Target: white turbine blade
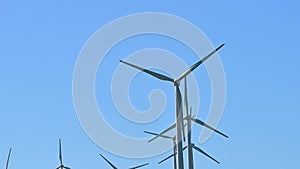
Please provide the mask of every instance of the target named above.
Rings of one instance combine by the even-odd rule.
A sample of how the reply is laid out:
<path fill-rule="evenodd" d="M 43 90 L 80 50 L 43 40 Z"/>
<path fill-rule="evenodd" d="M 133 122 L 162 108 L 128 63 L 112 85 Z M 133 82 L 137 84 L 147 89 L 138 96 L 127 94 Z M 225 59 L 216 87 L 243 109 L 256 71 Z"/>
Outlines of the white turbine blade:
<path fill-rule="evenodd" d="M 192 118 L 190 119 L 197 123 L 215 132 L 227 138 L 228 138 L 228 136 L 221 132 L 217 130 L 209 125 L 198 119 Z"/>
<path fill-rule="evenodd" d="M 166 135 L 160 134 L 162 135 L 160 135 L 156 133 L 147 131 L 142 131 L 145 133 L 157 136 L 158 136 L 163 138 L 172 139 L 174 138 Z"/>
<path fill-rule="evenodd" d="M 167 76 L 151 71 L 147 69 L 142 68 L 140 67 L 127 62 L 120 60 L 120 62 L 130 66 L 137 69 L 142 71 L 148 74 L 161 80 L 170 81 L 170 82 L 174 82 L 174 79 L 171 78 Z"/>
<path fill-rule="evenodd" d="M 136 169 L 150 164 L 148 163 L 146 163 L 144 164 L 130 168 L 128 169 Z"/>
<path fill-rule="evenodd" d="M 12 148 L 10 148 L 8 156 L 6 163 L 6 169 L 8 169 L 10 157 Z"/>
<path fill-rule="evenodd" d="M 201 149 L 193 144 L 193 148 L 199 152 L 203 154 L 211 159 L 217 163 L 220 164 L 220 162 L 215 159 Z"/>
<path fill-rule="evenodd" d="M 64 166 L 63 168 L 67 169 L 71 169 L 71 168 Z"/>
<path fill-rule="evenodd" d="M 150 142 L 156 139 L 165 133 L 176 127 L 176 124 L 175 123 L 173 124 L 169 127 L 160 133 L 156 136 L 149 140 L 148 142 Z"/>
<path fill-rule="evenodd" d="M 101 154 L 98 154 L 113 168 L 113 169 L 117 169 L 117 167 L 115 166 L 107 159 Z"/>
<path fill-rule="evenodd" d="M 176 81 L 180 81 L 193 71 L 195 69 L 205 61 L 211 56 L 215 53 L 221 48 L 225 45 L 224 42 L 223 44 L 219 46 L 219 47 L 215 49 L 199 61 L 193 65 L 188 69 L 177 79 L 176 80 Z"/>

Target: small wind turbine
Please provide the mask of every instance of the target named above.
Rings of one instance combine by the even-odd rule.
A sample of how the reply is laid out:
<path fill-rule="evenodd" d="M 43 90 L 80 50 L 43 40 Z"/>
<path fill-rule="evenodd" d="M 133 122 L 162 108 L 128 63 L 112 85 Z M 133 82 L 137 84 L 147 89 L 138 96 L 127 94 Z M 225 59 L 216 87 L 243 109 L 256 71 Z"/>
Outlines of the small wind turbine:
<path fill-rule="evenodd" d="M 177 148 L 176 139 L 176 135 L 172 137 L 170 136 L 164 135 L 160 135 L 160 137 L 167 139 L 171 139 L 173 142 L 173 154 L 176 154 Z M 147 131 L 144 131 L 145 133 L 153 135 L 158 136 L 159 134 Z M 175 157 L 174 155 L 174 169 L 177 169 L 176 155 Z"/>
<path fill-rule="evenodd" d="M 72 169 L 68 167 L 63 165 L 62 156 L 61 140 L 60 138 L 59 141 L 59 154 L 60 166 L 55 169 Z"/>
<path fill-rule="evenodd" d="M 218 163 L 219 163 L 218 161 L 201 149 L 193 144 L 192 142 L 191 144 L 191 133 L 189 133 L 190 135 L 188 135 L 188 145 L 184 147 L 183 146 L 183 151 L 187 148 L 189 148 L 192 154 L 192 150 L 193 148 L 206 156 L 211 159 Z M 175 128 L 175 124 L 172 125 L 161 133 L 159 134 L 151 132 L 143 131 L 146 133 L 151 134 L 156 136 L 147 142 L 150 142 L 159 137 L 173 139 L 175 138 L 176 140 L 176 136 L 172 137 L 163 134 L 165 133 L 174 128 Z M 159 162 L 157 163 L 160 164 L 165 161 L 172 157 L 174 157 L 174 168 L 176 169 L 176 157 L 177 153 L 176 149 L 172 151 L 174 152 L 173 153 Z M 191 160 L 193 165 L 193 163 L 193 157 L 189 151 L 188 157 L 190 163 Z M 194 166 L 189 164 L 189 169 L 194 169 L 192 168 Z M 176 142 L 175 141 L 174 147 L 176 146 Z M 187 124 L 188 126 L 191 124 Z"/>
<path fill-rule="evenodd" d="M 186 70 L 183 74 L 176 79 L 154 72 L 150 70 L 146 69 L 140 67 L 124 61 L 121 60 L 119 61 L 130 66 L 134 68 L 142 71 L 152 76 L 161 80 L 168 81 L 173 83 L 175 87 L 176 103 L 176 123 L 177 147 L 178 157 L 177 155 L 178 161 L 178 168 L 180 169 L 184 169 L 183 158 L 182 140 L 182 136 L 185 137 L 183 123 L 182 101 L 181 93 L 179 88 L 180 82 L 180 81 L 188 75 L 194 70 L 211 56 L 224 46 L 224 43 L 217 48 L 215 49 L 199 61 Z"/>
<path fill-rule="evenodd" d="M 113 169 L 119 169 L 114 165 L 107 159 L 101 154 L 99 154 Z M 149 164 L 150 163 L 144 163 L 146 164 L 142 164 L 134 167 L 128 168 L 131 169 L 135 169 L 140 168 Z"/>
<path fill-rule="evenodd" d="M 199 124 L 214 131 L 223 136 L 227 138 L 228 138 L 228 136 L 210 126 L 206 124 L 202 121 L 193 117 L 192 116 L 192 109 L 191 107 L 189 112 L 188 109 L 188 97 L 187 82 L 185 77 L 184 81 L 185 85 L 184 103 L 185 101 L 185 110 L 187 114 L 188 115 L 184 118 L 187 120 L 188 139 L 187 137 L 188 151 L 188 163 L 189 169 L 194 169 L 193 154 L 193 149 L 194 149 L 201 153 L 205 155 L 219 164 L 219 162 L 201 149 L 198 147 L 194 145 L 196 144 L 191 143 L 191 122 L 194 121 Z"/>
<path fill-rule="evenodd" d="M 8 169 L 10 157 L 12 148 L 10 148 L 9 152 L 6 163 L 6 169 Z"/>
<path fill-rule="evenodd" d="M 209 158 L 213 160 L 219 164 L 219 161 L 218 161 L 211 156 L 207 153 L 198 147 L 193 144 L 194 143 L 189 143 L 187 146 L 183 147 L 183 151 L 187 148 L 191 147 L 189 148 L 192 150 L 193 148 L 203 154 Z M 174 165 L 175 163 L 174 168 L 176 169 L 176 158 L 175 158 L 177 154 L 177 152 L 175 151 L 172 152 L 174 153 L 170 155 L 157 163 L 160 164 L 165 161 L 172 157 L 174 157 Z M 165 138 L 169 138 L 169 137 L 162 134 L 159 134 L 153 133 L 153 135 L 157 135 L 157 136 Z M 192 155 L 188 154 L 189 159 L 189 163 L 190 161 L 191 159 L 192 163 L 193 164 L 193 160 Z M 189 169 L 194 169 L 192 168 L 194 166 L 189 164 Z M 151 132 L 148 133 L 151 134 Z M 170 138 L 172 138 L 171 136 Z M 192 154 L 192 151 L 191 152 Z"/>
<path fill-rule="evenodd" d="M 228 138 L 228 136 L 210 126 L 199 119 L 198 119 L 191 115 L 193 114 L 191 113 L 192 111 L 190 107 L 190 114 L 188 111 L 188 104 L 187 87 L 186 78 L 185 80 L 185 93 L 184 98 L 186 111 L 187 115 L 184 119 L 185 120 L 187 120 L 187 126 L 188 136 L 187 141 L 188 141 L 187 145 L 188 149 L 188 159 L 189 169 L 193 169 L 194 168 L 193 163 L 193 149 L 194 149 L 205 155 L 216 162 L 219 163 L 219 162 L 201 149 L 198 147 L 194 145 L 196 144 L 191 143 L 191 122 L 193 121 L 225 137 Z M 158 134 L 151 134 L 156 136 L 154 137 L 147 142 L 150 142 L 158 138 L 159 137 L 165 137 L 165 135 L 164 134 L 174 128 L 176 124 L 172 124 L 172 125 L 160 133 Z M 176 152 L 159 162 L 160 163 L 172 157 L 176 157 L 174 156 L 178 153 Z M 183 149 L 184 150 L 186 147 Z"/>

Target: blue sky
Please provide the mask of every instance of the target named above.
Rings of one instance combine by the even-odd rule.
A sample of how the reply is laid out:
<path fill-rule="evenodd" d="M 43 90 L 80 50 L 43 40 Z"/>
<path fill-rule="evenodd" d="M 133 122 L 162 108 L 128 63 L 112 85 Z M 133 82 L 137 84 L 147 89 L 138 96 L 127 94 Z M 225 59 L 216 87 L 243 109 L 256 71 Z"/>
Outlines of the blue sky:
<path fill-rule="evenodd" d="M 189 21 L 203 31 L 215 46 L 225 42 L 225 47 L 219 52 L 225 71 L 227 83 L 227 97 L 225 111 L 218 128 L 230 136 L 227 140 L 215 135 L 201 147 L 222 162 L 220 166 L 199 154 L 195 153 L 196 168 L 220 168 L 224 169 L 241 168 L 271 168 L 276 169 L 287 168 L 294 169 L 298 167 L 297 161 L 300 155 L 299 119 L 300 115 L 299 99 L 300 95 L 300 70 L 298 66 L 300 53 L 298 47 L 300 35 L 299 4 L 296 0 L 280 1 L 189 1 L 181 2 L 168 0 L 162 1 L 84 1 L 57 0 L 45 2 L 35 1 L 16 1 L 0 0 L 0 7 L 0 75 L 1 79 L 0 110 L 0 165 L 4 166 L 9 147 L 13 147 L 10 168 L 29 168 L 37 166 L 41 168 L 54 168 L 58 166 L 58 138 L 62 138 L 65 164 L 73 168 L 110 168 L 97 154 L 102 152 L 118 166 L 131 166 L 145 162 L 151 162 L 151 165 L 144 168 L 172 168 L 171 160 L 162 165 L 154 164 L 167 154 L 152 158 L 135 160 L 118 157 L 105 151 L 91 141 L 80 126 L 74 109 L 72 97 L 72 80 L 75 63 L 81 49 L 90 36 L 104 25 L 120 17 L 140 12 L 161 12 L 176 15 Z M 111 73 L 117 65 L 116 60 L 123 59 L 126 53 L 145 47 L 158 47 L 172 50 L 167 39 L 161 39 L 161 43 L 152 44 L 158 37 L 149 37 L 149 43 L 144 46 L 137 43 L 146 39 L 138 39 L 125 43 L 115 52 L 123 52 L 121 57 L 108 58 L 104 65 Z M 140 100 L 136 100 L 136 104 L 142 109 L 148 104 L 144 97 L 145 92 L 141 90 L 136 91 Z M 173 89 L 171 85 L 165 85 L 167 97 L 173 98 Z M 170 122 L 159 124 L 153 124 L 153 131 L 166 127 Z M 189 65 L 196 61 L 196 57 L 182 57 Z M 205 69 L 200 68 L 195 71 L 195 76 L 205 76 Z M 99 98 L 104 97 L 101 92 L 104 88 L 98 87 L 96 91 Z M 154 87 L 158 87 L 162 84 L 147 78 Z M 130 134 L 144 137 L 141 133 L 125 130 Z M 96 80 L 96 84 L 102 83 L 100 75 Z M 200 127 L 195 127 L 195 135 L 200 132 Z M 210 103 L 203 98 L 203 107 Z M 116 128 L 122 119 L 116 118 Z M 103 79 L 110 79 L 109 75 L 104 75 Z M 166 107 L 171 109 L 175 106 L 171 104 Z M 113 111 L 113 107 L 104 111 Z M 133 87 L 143 83 L 137 82 Z M 146 129 L 152 128 L 147 124 Z"/>

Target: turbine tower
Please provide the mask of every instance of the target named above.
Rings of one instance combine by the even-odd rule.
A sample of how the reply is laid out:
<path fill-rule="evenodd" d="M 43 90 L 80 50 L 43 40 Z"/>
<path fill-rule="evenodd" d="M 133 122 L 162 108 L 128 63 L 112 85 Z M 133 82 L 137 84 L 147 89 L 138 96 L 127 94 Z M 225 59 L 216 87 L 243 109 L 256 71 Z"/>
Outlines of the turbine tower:
<path fill-rule="evenodd" d="M 60 166 L 55 169 L 72 169 L 68 167 L 63 165 L 62 156 L 61 140 L 60 138 L 59 141 L 59 154 Z"/>
<path fill-rule="evenodd" d="M 176 121 L 177 149 L 178 169 L 184 169 L 183 151 L 182 142 L 182 136 L 184 139 L 185 134 L 184 133 L 183 120 L 182 103 L 182 99 L 180 89 L 179 90 L 180 81 L 188 75 L 194 70 L 211 56 L 217 52 L 218 50 L 224 46 L 224 44 L 223 44 L 219 46 L 219 47 L 215 49 L 199 61 L 193 65 L 184 72 L 176 79 L 157 73 L 147 69 L 142 68 L 133 64 L 121 60 L 119 61 L 134 68 L 142 71 L 152 76 L 161 80 L 172 82 L 175 87 L 176 103 Z"/>
<path fill-rule="evenodd" d="M 101 154 L 99 154 L 113 169 L 118 169 L 114 164 L 107 159 Z M 128 168 L 131 169 L 135 169 L 140 168 L 144 166 L 149 165 L 149 163 L 145 163 L 134 167 Z"/>

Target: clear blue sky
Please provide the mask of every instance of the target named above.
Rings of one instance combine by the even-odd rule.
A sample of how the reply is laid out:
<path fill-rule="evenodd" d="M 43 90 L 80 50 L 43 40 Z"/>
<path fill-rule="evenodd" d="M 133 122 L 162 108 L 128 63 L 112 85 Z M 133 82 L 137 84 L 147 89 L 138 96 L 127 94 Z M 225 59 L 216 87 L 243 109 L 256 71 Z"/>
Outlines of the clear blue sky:
<path fill-rule="evenodd" d="M 148 161 L 152 164 L 146 168 L 172 168 L 171 160 L 160 166 L 154 164 L 167 154 L 148 159 L 135 160 L 118 157 L 105 151 L 92 142 L 82 129 L 77 119 L 72 100 L 72 76 L 77 57 L 83 45 L 94 32 L 109 22 L 122 16 L 139 12 L 160 12 L 173 14 L 188 20 L 204 32 L 215 46 L 225 42 L 225 46 L 220 52 L 227 79 L 227 98 L 225 110 L 222 120 L 218 128 L 230 136 L 227 140 L 215 135 L 208 142 L 201 146 L 220 161 L 222 165 L 218 165 L 203 156 L 195 153 L 196 168 L 218 168 L 226 169 L 241 168 L 245 169 L 260 168 L 280 169 L 284 168 L 295 169 L 299 167 L 300 145 L 299 126 L 300 112 L 299 100 L 300 96 L 299 41 L 300 36 L 299 9 L 300 4 L 297 0 L 277 1 L 195 1 L 156 0 L 152 1 L 131 0 L 115 1 L 86 1 L 56 0 L 44 2 L 31 0 L 23 1 L 16 1 L 0 0 L 0 7 L 0 114 L 0 166 L 4 167 L 9 147 L 13 147 L 10 168 L 56 168 L 58 164 L 58 156 L 57 151 L 58 138 L 62 138 L 64 154 L 64 163 L 74 169 L 85 168 L 110 168 L 97 154 L 103 153 L 117 165 L 124 168 Z M 112 65 L 111 72 L 118 63 L 112 61 L 125 58 L 123 54 L 120 58 L 107 59 L 107 66 Z M 144 98 L 135 103 L 141 106 L 148 105 L 142 91 L 138 97 Z M 164 47 L 166 40 L 162 40 L 161 43 L 150 44 L 146 47 Z M 195 71 L 195 76 L 205 74 L 204 68 Z M 153 125 L 162 129 L 170 123 Z M 187 63 L 191 65 L 196 58 L 190 58 Z M 135 50 L 133 41 L 127 47 Z M 171 99 L 173 89 L 169 88 Z M 134 135 L 135 131 L 125 131 Z M 101 84 L 101 77 L 96 82 Z M 99 87 L 98 91 L 104 90 Z M 113 111 L 108 108 L 107 112 Z"/>

